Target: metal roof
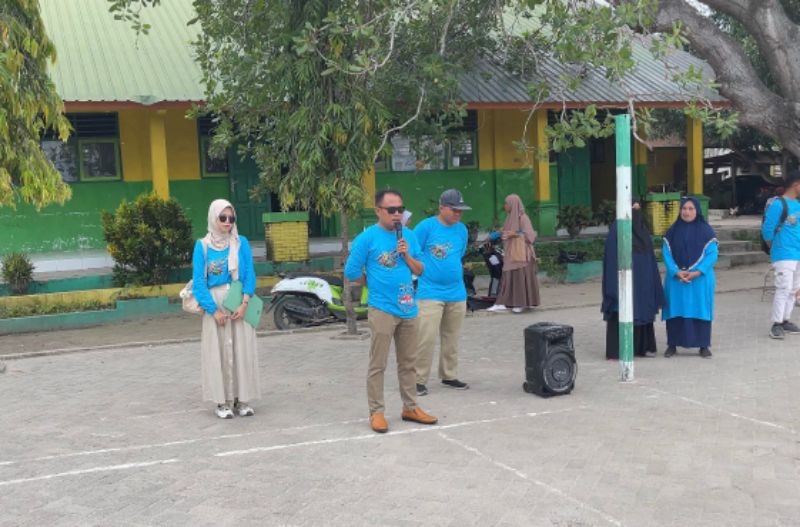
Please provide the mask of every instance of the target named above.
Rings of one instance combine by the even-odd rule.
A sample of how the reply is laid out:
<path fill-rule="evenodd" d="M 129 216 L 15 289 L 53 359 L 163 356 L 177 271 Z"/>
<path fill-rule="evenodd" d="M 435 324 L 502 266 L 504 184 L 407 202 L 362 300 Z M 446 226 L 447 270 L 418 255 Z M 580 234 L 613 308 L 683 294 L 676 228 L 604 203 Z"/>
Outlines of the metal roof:
<path fill-rule="evenodd" d="M 196 15 L 191 0 L 169 0 L 154 8 L 142 8 L 142 19 L 152 25 L 148 34 L 137 37 L 128 22 L 114 20 L 107 0 L 40 0 L 42 16 L 49 36 L 56 46 L 58 58 L 50 73 L 63 100 L 69 103 L 133 103 L 148 105 L 170 102 L 203 101 L 205 96 L 201 70 L 194 60 L 191 42 L 196 39 L 200 26 L 186 23 Z M 637 43 L 633 53 L 638 66 L 620 84 L 609 81 L 600 69 L 588 69 L 580 87 L 573 91 L 567 89 L 560 77 L 575 75 L 580 71 L 577 67 L 561 64 L 551 59 L 540 62 L 539 76 L 525 77 L 511 73 L 496 59 L 483 59 L 462 79 L 461 86 L 463 100 L 473 106 L 532 105 L 527 85 L 544 77 L 551 84 L 551 93 L 545 104 L 560 106 L 563 101 L 575 106 L 593 103 L 624 106 L 631 97 L 639 103 L 679 104 L 689 99 L 684 90 L 670 79 L 671 75 L 664 63 L 652 57 L 643 43 Z M 667 61 L 683 71 L 691 64 L 711 72 L 705 63 L 685 52 L 675 51 Z M 522 19 L 516 31 L 528 29 L 535 21 Z M 726 100 L 715 93 L 706 93 L 710 101 L 721 102 Z"/>
<path fill-rule="evenodd" d="M 713 71 L 705 62 L 684 51 L 674 50 L 664 59 L 655 59 L 646 47 L 646 40 L 634 41 L 633 54 L 636 65 L 619 83 L 609 80 L 602 69 L 592 67 L 582 68 L 578 66 L 560 63 L 551 58 L 545 57 L 538 63 L 538 72 L 525 75 L 509 71 L 499 59 L 489 58 L 481 59 L 473 70 L 463 76 L 461 87 L 463 100 L 474 106 L 511 105 L 533 105 L 528 86 L 545 80 L 550 90 L 549 95 L 539 102 L 547 106 L 580 106 L 589 103 L 612 105 L 627 105 L 629 99 L 641 105 L 676 105 L 691 100 L 693 92 L 671 79 L 678 72 L 686 72 L 691 65 L 703 71 L 705 78 L 713 78 Z M 723 103 L 727 100 L 714 91 L 702 90 L 695 94 L 716 103 Z M 583 74 L 583 78 L 577 89 L 569 89 L 567 81 Z"/>
<path fill-rule="evenodd" d="M 191 0 L 168 0 L 156 8 L 142 8 L 143 21 L 152 25 L 149 34 L 137 37 L 128 22 L 114 20 L 107 0 L 40 0 L 42 16 L 48 35 L 57 48 L 57 60 L 50 73 L 60 95 L 65 102 L 130 102 L 148 105 L 169 101 L 202 101 L 205 97 L 201 70 L 194 60 L 190 42 L 196 38 L 199 26 L 186 26 L 194 14 Z"/>

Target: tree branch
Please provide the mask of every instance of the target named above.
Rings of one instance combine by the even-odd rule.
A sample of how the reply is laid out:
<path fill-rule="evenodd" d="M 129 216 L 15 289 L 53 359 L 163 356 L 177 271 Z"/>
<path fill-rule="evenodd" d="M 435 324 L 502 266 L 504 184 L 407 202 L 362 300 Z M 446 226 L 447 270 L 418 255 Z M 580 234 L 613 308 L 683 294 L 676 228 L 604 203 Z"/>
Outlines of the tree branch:
<path fill-rule="evenodd" d="M 681 22 L 685 28 L 684 35 L 698 52 L 714 69 L 721 93 L 733 102 L 736 109 L 740 111 L 740 123 L 750 126 L 776 138 L 786 148 L 800 157 L 800 104 L 783 98 L 769 89 L 761 80 L 739 44 L 715 25 L 712 20 L 700 14 L 684 0 L 660 0 L 654 29 L 670 33 L 675 23 Z"/>
<path fill-rule="evenodd" d="M 788 18 L 780 0 L 700 0 L 706 5 L 739 21 L 755 40 L 779 88 L 781 94 L 788 98 L 792 96 L 800 82 L 800 27 Z"/>

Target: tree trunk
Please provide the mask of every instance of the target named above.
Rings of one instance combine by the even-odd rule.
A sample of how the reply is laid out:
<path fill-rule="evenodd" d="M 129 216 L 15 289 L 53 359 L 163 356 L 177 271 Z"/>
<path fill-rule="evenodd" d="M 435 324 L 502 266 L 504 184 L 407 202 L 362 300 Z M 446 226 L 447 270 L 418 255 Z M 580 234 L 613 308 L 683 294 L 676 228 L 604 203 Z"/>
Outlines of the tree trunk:
<path fill-rule="evenodd" d="M 343 283 L 342 298 L 346 312 L 346 333 L 349 335 L 357 335 L 357 318 L 354 310 L 352 298 L 351 283 L 343 273 Z M 349 256 L 349 227 L 347 214 L 343 211 L 340 215 L 342 248 L 341 251 L 343 264 L 345 264 Z"/>
<path fill-rule="evenodd" d="M 673 30 L 674 24 L 680 22 L 694 53 L 708 62 L 713 69 L 722 95 L 728 98 L 739 113 L 739 123 L 756 129 L 772 137 L 795 156 L 800 157 L 800 103 L 790 97 L 771 91 L 759 76 L 739 43 L 720 29 L 710 18 L 701 14 L 685 0 L 659 0 L 654 29 L 665 33 Z M 743 13 L 758 8 L 763 16 L 768 14 L 784 27 L 793 29 L 774 46 L 759 47 L 771 70 L 781 69 L 780 65 L 788 61 L 800 62 L 797 57 L 800 52 L 792 44 L 797 40 L 797 27 L 786 20 L 777 2 L 771 0 L 762 4 L 749 0 L 742 0 L 732 3 L 728 12 L 752 31 L 756 41 L 762 43 L 775 31 L 774 24 L 755 25 L 735 9 L 735 4 L 741 4 Z M 793 86 L 800 84 L 800 78 L 784 79 L 796 70 L 800 76 L 800 67 L 783 69 L 784 73 L 778 80 L 781 84 L 789 83 Z M 700 0 L 712 7 L 720 7 L 721 2 L 709 0 Z"/>

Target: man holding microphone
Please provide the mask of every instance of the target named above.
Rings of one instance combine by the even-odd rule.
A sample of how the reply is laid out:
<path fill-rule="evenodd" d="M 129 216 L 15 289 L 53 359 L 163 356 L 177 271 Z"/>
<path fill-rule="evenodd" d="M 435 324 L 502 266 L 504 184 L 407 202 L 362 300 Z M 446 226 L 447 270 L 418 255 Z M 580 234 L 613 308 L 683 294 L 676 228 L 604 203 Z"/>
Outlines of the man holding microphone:
<path fill-rule="evenodd" d="M 436 424 L 437 418 L 426 413 L 416 405 L 416 379 L 415 366 L 417 350 L 417 307 L 411 274 L 422 275 L 424 266 L 419 260 L 421 251 L 414 233 L 399 222 L 405 209 L 399 191 L 387 190 L 377 191 L 375 199 L 375 210 L 378 222 L 357 236 L 353 242 L 350 254 L 346 263 L 344 273 L 348 280 L 356 280 L 366 275 L 369 291 L 369 302 L 368 320 L 371 332 L 371 339 L 367 385 L 370 425 L 375 432 L 384 433 L 389 429 L 384 414 L 384 377 L 391 341 L 395 341 L 400 392 L 404 407 L 401 414 L 402 419 L 423 424 Z"/>

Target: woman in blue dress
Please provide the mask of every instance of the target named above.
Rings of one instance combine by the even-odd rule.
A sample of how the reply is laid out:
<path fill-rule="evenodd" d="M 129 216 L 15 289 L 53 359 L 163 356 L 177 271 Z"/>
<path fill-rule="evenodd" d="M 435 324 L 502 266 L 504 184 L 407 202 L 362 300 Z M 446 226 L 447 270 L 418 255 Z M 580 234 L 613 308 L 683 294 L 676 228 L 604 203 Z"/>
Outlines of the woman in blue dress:
<path fill-rule="evenodd" d="M 714 311 L 714 299 L 715 283 L 714 266 L 718 257 L 718 244 L 715 233 L 703 217 L 698 200 L 692 197 L 683 197 L 681 201 L 680 216 L 665 234 L 662 251 L 666 272 L 664 284 L 666 303 L 661 316 L 666 321 L 668 346 L 664 357 L 674 356 L 678 347 L 699 348 L 700 356 L 710 358 L 711 329 Z"/>

